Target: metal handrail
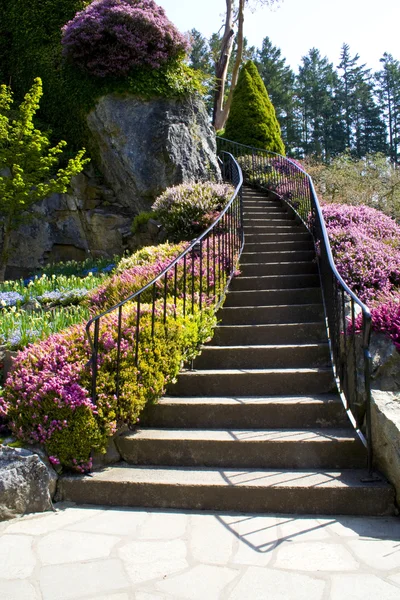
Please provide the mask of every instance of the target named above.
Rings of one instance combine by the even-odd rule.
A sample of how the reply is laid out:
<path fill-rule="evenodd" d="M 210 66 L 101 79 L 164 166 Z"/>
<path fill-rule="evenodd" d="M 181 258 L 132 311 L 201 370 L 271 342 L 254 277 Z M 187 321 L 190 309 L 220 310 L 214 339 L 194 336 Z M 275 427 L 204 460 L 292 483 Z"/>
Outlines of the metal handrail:
<path fill-rule="evenodd" d="M 369 309 L 348 286 L 336 268 L 323 215 L 311 177 L 302 167 L 292 160 L 269 151 L 240 144 L 219 136 L 217 142 L 219 150 L 230 151 L 242 166 L 245 183 L 273 193 L 286 203 L 312 234 L 317 253 L 324 307 L 333 369 L 339 392 L 350 420 L 361 440 L 367 449 L 367 464 L 370 476 L 372 475 L 373 457 L 371 423 L 371 359 L 370 348 L 371 326 L 371 313 Z M 361 348 L 356 334 L 361 317 Z M 358 376 L 362 369 L 362 382 Z"/>
<path fill-rule="evenodd" d="M 212 305 L 216 311 L 222 302 L 229 284 L 235 273 L 244 242 L 242 194 L 243 176 L 239 165 L 230 153 L 222 152 L 220 162 L 223 180 L 234 185 L 235 189 L 228 203 L 215 220 L 203 233 L 189 243 L 187 248 L 174 259 L 156 276 L 140 289 L 106 310 L 90 319 L 86 325 L 86 335 L 89 342 L 91 355 L 88 365 L 91 369 L 91 395 L 93 403 L 97 404 L 97 386 L 99 365 L 99 339 L 101 323 L 106 316 L 113 313 L 117 314 L 118 337 L 117 342 L 117 357 L 115 367 L 116 378 L 115 395 L 118 402 L 120 391 L 120 374 L 123 310 L 127 304 L 136 303 L 137 315 L 135 337 L 136 342 L 131 350 L 133 354 L 133 361 L 137 366 L 140 334 L 141 305 L 146 303 L 142 301 L 145 293 L 151 290 L 151 301 L 152 337 L 154 338 L 155 309 L 157 301 L 161 300 L 164 323 L 166 318 L 168 293 L 172 296 L 175 306 L 178 298 L 178 267 L 182 268 L 183 294 L 183 314 L 193 314 L 195 307 L 201 311 L 205 306 L 210 307 L 210 297 L 204 299 L 204 295 L 212 296 Z M 196 262 L 200 265 L 200 292 L 194 292 L 194 273 Z M 172 275 L 173 285 L 169 286 L 168 275 Z M 157 284 L 161 285 L 162 289 L 157 298 Z M 189 284 L 191 289 L 187 289 Z"/>

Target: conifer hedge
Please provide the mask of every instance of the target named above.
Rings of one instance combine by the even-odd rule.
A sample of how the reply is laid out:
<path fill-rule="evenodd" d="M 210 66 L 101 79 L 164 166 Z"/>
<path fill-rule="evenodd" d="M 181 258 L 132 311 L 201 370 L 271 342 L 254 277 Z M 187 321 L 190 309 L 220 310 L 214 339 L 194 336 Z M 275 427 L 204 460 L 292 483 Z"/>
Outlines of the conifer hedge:
<path fill-rule="evenodd" d="M 276 117 L 275 110 L 271 102 L 267 91 L 254 62 L 250 60 L 241 68 L 237 85 L 235 89 L 229 116 L 226 125 L 224 137 L 240 143 L 264 149 L 280 154 L 285 154 L 285 148 L 282 140 L 280 127 Z"/>

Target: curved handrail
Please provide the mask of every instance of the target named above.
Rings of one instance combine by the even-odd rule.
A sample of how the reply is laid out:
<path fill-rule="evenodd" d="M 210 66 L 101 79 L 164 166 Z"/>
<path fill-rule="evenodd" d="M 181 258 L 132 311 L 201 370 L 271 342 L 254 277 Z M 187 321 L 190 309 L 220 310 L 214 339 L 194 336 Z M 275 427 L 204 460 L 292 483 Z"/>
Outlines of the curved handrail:
<path fill-rule="evenodd" d="M 245 162 L 244 171 L 250 185 L 255 185 L 272 192 L 285 201 L 312 234 L 316 248 L 319 252 L 319 267 L 324 306 L 328 327 L 331 356 L 338 387 L 348 415 L 360 438 L 367 447 L 368 453 L 368 470 L 372 473 L 371 394 L 370 376 L 371 370 L 370 340 L 371 334 L 371 311 L 348 286 L 338 271 L 334 261 L 325 222 L 312 179 L 308 173 L 295 162 L 276 153 L 235 142 L 219 137 L 217 141 L 219 149 L 229 149 L 239 161 L 245 157 L 250 158 L 250 165 Z M 358 379 L 359 357 L 357 353 L 356 326 L 356 306 L 362 317 L 362 341 L 364 381 L 364 391 L 360 385 Z M 361 430 L 363 415 L 357 416 L 359 398 L 364 392 L 365 398 L 364 404 L 366 425 L 366 438 Z M 301 172 L 301 181 L 297 180 Z"/>
<path fill-rule="evenodd" d="M 137 306 L 137 319 L 135 335 L 136 340 L 135 361 L 137 362 L 140 327 L 140 308 L 145 291 L 152 290 L 152 335 L 154 335 L 154 329 L 156 294 L 156 284 L 161 282 L 164 287 L 163 294 L 163 302 L 164 320 L 166 314 L 168 283 L 168 274 L 173 271 L 174 277 L 174 299 L 177 300 L 177 272 L 178 266 L 183 264 L 184 292 L 183 302 L 186 308 L 186 297 L 190 297 L 192 310 L 194 310 L 195 295 L 194 284 L 187 294 L 186 284 L 191 274 L 193 282 L 195 258 L 200 255 L 200 278 L 202 279 L 202 267 L 206 269 L 204 276 L 208 285 L 210 269 L 217 266 L 220 280 L 228 261 L 231 270 L 222 277 L 223 289 L 219 289 L 217 294 L 214 274 L 215 311 L 217 309 L 236 270 L 236 264 L 242 252 L 244 243 L 242 197 L 243 176 L 240 167 L 232 155 L 227 152 L 222 152 L 222 172 L 224 181 L 231 182 L 235 187 L 233 194 L 226 206 L 210 226 L 197 237 L 190 242 L 186 248 L 157 275 L 141 288 L 106 310 L 91 318 L 87 323 L 85 329 L 91 352 L 91 357 L 88 364 L 92 369 L 92 381 L 91 392 L 92 400 L 96 405 L 97 395 L 97 382 L 99 363 L 98 347 L 101 320 L 112 313 L 118 313 L 118 334 L 116 371 L 117 375 L 116 396 L 119 397 L 119 374 L 121 355 L 121 343 L 122 309 L 128 303 L 136 302 Z M 202 264 L 202 248 L 207 255 L 206 266 Z M 213 245 L 212 266 L 210 262 L 210 239 Z M 200 311 L 202 308 L 202 288 L 198 299 Z M 222 248 L 223 258 L 215 253 Z M 191 263 L 192 272 L 188 271 L 188 263 Z M 184 308 L 184 312 L 191 310 Z"/>

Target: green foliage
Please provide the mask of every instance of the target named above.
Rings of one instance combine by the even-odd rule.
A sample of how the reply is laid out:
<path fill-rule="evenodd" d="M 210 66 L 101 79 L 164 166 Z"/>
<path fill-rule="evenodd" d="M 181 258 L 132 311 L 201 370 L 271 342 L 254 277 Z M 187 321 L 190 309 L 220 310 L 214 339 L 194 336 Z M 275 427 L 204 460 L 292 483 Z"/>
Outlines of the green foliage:
<path fill-rule="evenodd" d="M 218 184 L 210 182 L 196 183 L 183 184 L 169 188 L 157 198 L 152 208 L 156 211 L 158 217 L 165 229 L 169 239 L 173 241 L 190 240 L 206 229 L 215 219 L 220 211 L 224 208 L 232 196 L 234 191 L 232 186 L 225 184 Z"/>
<path fill-rule="evenodd" d="M 264 149 L 280 154 L 285 154 L 285 149 L 280 133 L 280 127 L 276 117 L 274 108 L 269 98 L 267 91 L 255 65 L 252 61 L 248 61 L 241 69 L 237 85 L 234 92 L 230 113 L 225 128 L 225 137 L 240 143 Z"/>
<path fill-rule="evenodd" d="M 135 216 L 131 228 L 132 233 L 135 234 L 141 231 L 142 226 L 147 225 L 148 221 L 152 218 L 156 218 L 156 213 L 152 211 L 144 211 Z"/>
<path fill-rule="evenodd" d="M 0 276 L 5 267 L 8 254 L 9 235 L 30 217 L 29 209 L 34 204 L 55 192 L 62 193 L 66 191 L 72 177 L 81 171 L 88 159 L 83 158 L 85 151 L 81 150 L 75 158 L 69 160 L 67 166 L 53 173 L 66 142 L 62 141 L 51 148 L 48 136 L 34 127 L 33 118 L 37 111 L 42 94 L 42 83 L 40 78 L 36 78 L 31 89 L 25 96 L 17 111 L 12 110 L 13 100 L 10 88 L 4 85 L 0 86 L 0 214 L 3 218 L 3 246 L 0 258 Z"/>
<path fill-rule="evenodd" d="M 363 205 L 379 209 L 387 215 L 400 220 L 400 171 L 382 154 L 367 155 L 365 159 L 355 159 L 347 152 L 333 159 L 330 164 L 316 163 L 309 160 L 306 165 L 306 169 L 313 178 L 318 194 L 324 201 L 352 205 Z"/>
<path fill-rule="evenodd" d="M 102 78 L 90 77 L 62 59 L 61 28 L 81 10 L 91 2 L 87 0 L 30 0 L 0 0 L 0 40 L 7 40 L 0 47 L 0 75 L 6 83 L 11 78 L 16 95 L 21 98 L 30 85 L 34 76 L 42 77 L 44 91 L 44 97 L 41 108 L 41 117 L 49 125 L 55 138 L 62 138 L 78 147 L 86 142 L 88 135 L 86 123 L 86 115 L 94 106 L 97 99 L 108 92 L 124 93 L 129 92 L 145 99 L 156 97 L 182 97 L 189 93 L 203 90 L 200 80 L 182 60 L 172 60 L 160 69 L 138 68 L 131 71 L 129 77 L 111 78 Z"/>

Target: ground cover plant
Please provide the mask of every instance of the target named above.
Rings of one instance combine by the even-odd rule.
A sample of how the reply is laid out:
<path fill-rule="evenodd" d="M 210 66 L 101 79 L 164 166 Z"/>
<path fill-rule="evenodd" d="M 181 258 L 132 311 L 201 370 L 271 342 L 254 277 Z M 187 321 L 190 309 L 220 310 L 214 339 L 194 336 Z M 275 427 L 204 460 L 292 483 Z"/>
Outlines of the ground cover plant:
<path fill-rule="evenodd" d="M 371 308 L 373 330 L 388 336 L 400 351 L 400 226 L 392 219 L 376 209 L 365 206 L 351 206 L 343 204 L 324 204 L 322 209 L 327 228 L 335 263 L 342 277 L 359 298 Z M 359 317 L 357 328 L 362 324 Z"/>
<path fill-rule="evenodd" d="M 210 338 L 215 322 L 214 305 L 235 259 L 220 238 L 222 233 L 219 229 L 204 247 L 204 255 L 196 250 L 179 259 L 176 268 L 146 293 L 142 293 L 140 307 L 136 301 L 126 303 L 120 313 L 112 312 L 101 318 L 99 329 L 97 393 L 95 405 L 91 397 L 91 371 L 88 367 L 92 352 L 85 330 L 86 310 L 93 315 L 98 314 L 138 291 L 183 252 L 188 242 L 148 247 L 120 260 L 110 273 L 90 273 L 81 278 L 54 273 L 26 282 L 22 289 L 17 283 L 3 294 L 14 294 L 13 298 L 7 296 L 9 305 L 3 309 L 9 317 L 9 331 L 13 328 L 12 316 L 19 316 L 26 289 L 37 289 L 36 301 L 49 305 L 60 300 L 57 290 L 44 289 L 44 282 L 72 281 L 71 285 L 77 296 L 75 285 L 78 281 L 85 293 L 75 309 L 83 311 L 77 317 L 79 322 L 28 346 L 18 353 L 0 399 L 0 420 L 7 419 L 14 435 L 24 443 L 42 443 L 54 465 L 84 472 L 91 468 L 91 454 L 93 450 L 104 451 L 109 438 L 122 423 L 134 424 L 147 403 L 155 401 L 164 393 L 166 385 L 175 378 L 183 363 L 196 355 L 200 345 Z M 25 327 L 37 328 L 37 324 L 28 319 Z M 220 186 L 223 191 L 232 193 L 232 188 Z M 119 321 L 121 325 L 121 336 L 117 335 Z M 31 330 L 24 332 L 27 341 Z"/>

